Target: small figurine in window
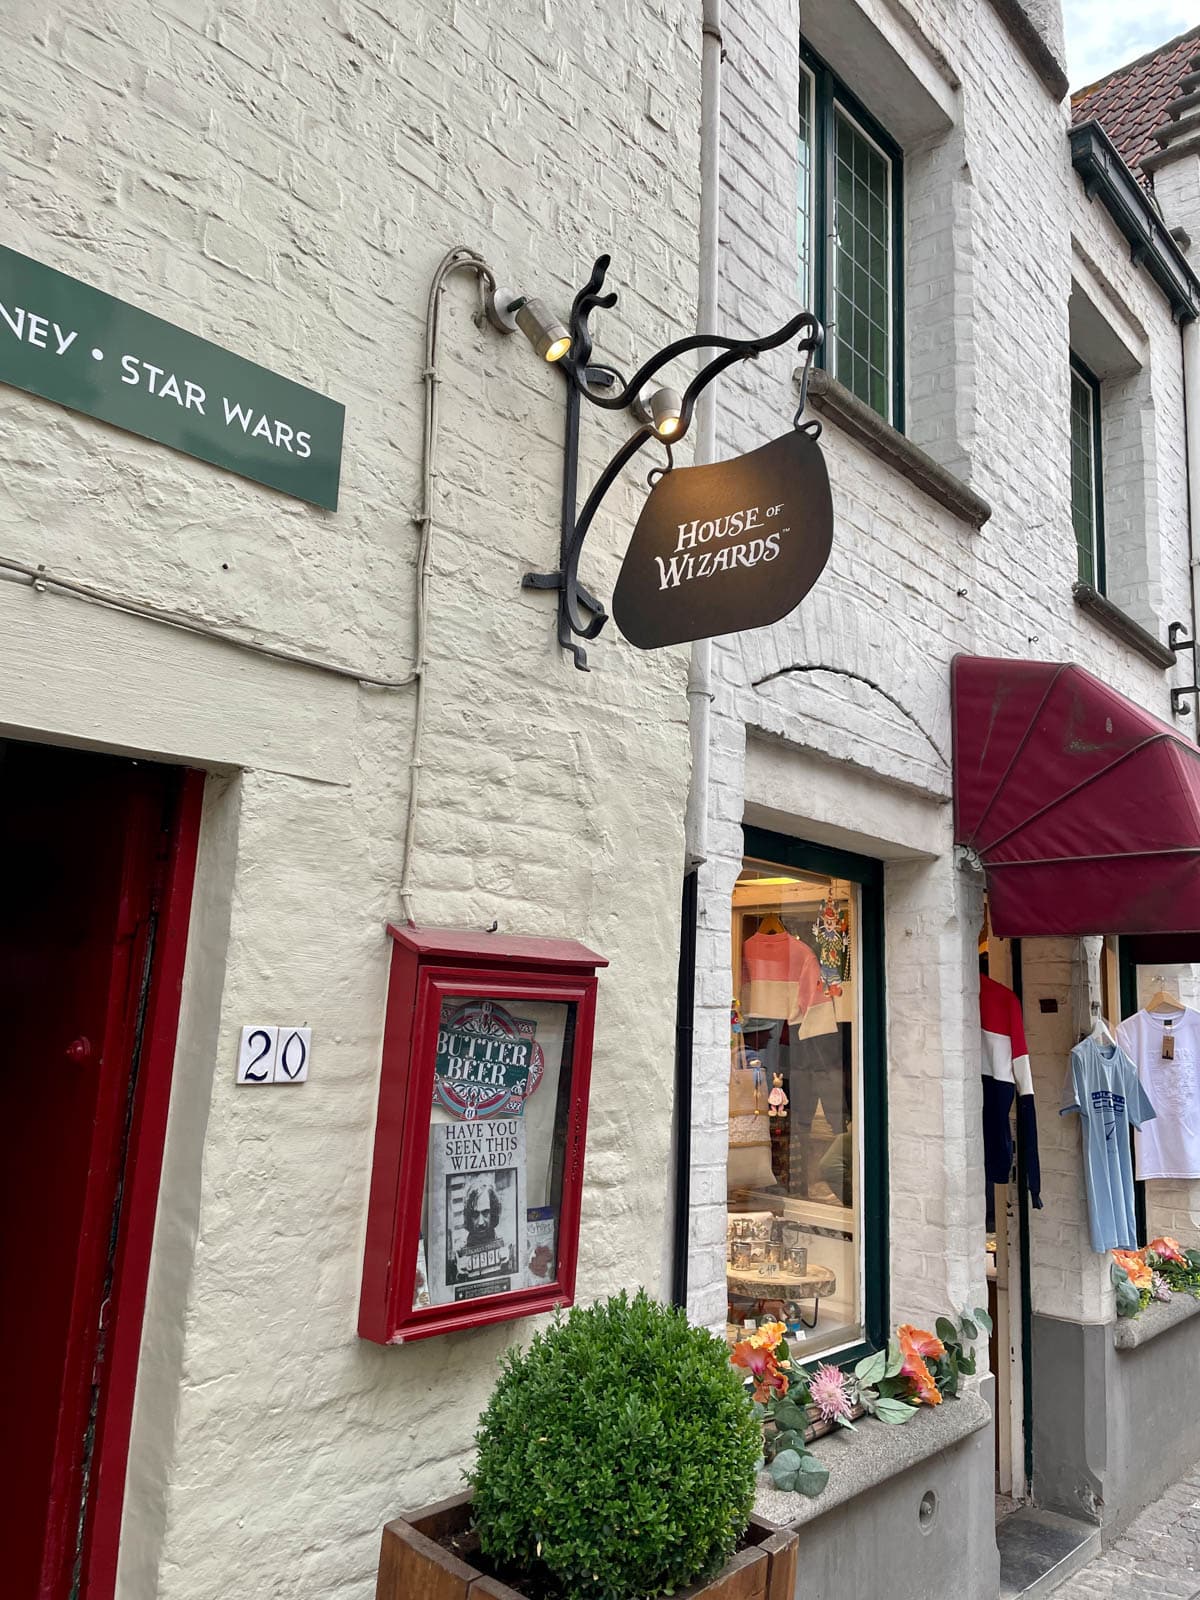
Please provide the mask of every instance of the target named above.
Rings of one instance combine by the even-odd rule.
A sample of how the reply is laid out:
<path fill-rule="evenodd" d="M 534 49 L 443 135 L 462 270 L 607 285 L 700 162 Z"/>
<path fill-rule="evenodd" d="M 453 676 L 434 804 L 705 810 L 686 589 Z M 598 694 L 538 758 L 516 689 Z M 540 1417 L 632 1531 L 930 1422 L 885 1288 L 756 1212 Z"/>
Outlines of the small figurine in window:
<path fill-rule="evenodd" d="M 849 926 L 845 912 L 839 907 L 832 894 L 828 894 L 821 907 L 818 917 L 812 928 L 822 977 L 828 996 L 837 997 L 842 994 L 842 982 L 846 974 L 846 959 L 849 948 Z"/>
<path fill-rule="evenodd" d="M 772 1117 L 783 1117 L 789 1102 L 788 1097 L 782 1086 L 783 1082 L 782 1075 L 777 1072 L 772 1075 L 773 1085 L 768 1097 L 768 1115 Z"/>

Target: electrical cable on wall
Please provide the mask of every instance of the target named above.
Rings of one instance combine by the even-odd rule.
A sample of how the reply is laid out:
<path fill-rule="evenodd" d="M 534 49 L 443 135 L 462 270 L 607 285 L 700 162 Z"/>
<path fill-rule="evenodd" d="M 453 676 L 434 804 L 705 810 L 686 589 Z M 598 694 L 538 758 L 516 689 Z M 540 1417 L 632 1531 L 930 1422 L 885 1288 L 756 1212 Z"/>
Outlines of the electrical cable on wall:
<path fill-rule="evenodd" d="M 42 564 L 36 566 L 0 556 L 0 579 L 29 586 L 39 593 L 56 592 L 120 613 L 155 622 L 230 645 L 242 650 L 287 663 L 306 667 L 357 682 L 360 686 L 388 690 L 395 690 L 411 686 L 416 680 L 415 672 L 399 678 L 377 677 L 352 667 L 240 637 L 223 628 L 169 609 L 157 607 L 125 595 L 76 580 L 54 575 Z"/>
<path fill-rule="evenodd" d="M 418 810 L 425 722 L 428 649 L 429 580 L 434 508 L 437 482 L 438 404 L 438 344 L 441 298 L 446 281 L 457 271 L 473 272 L 480 289 L 482 306 L 484 290 L 496 291 L 496 277 L 483 258 L 467 246 L 457 246 L 445 255 L 434 273 L 427 306 L 424 376 L 425 391 L 420 512 L 414 519 L 420 530 L 417 560 L 417 589 L 414 676 L 416 691 L 409 788 L 399 896 L 403 915 L 410 926 L 416 926 L 412 910 L 412 866 Z"/>

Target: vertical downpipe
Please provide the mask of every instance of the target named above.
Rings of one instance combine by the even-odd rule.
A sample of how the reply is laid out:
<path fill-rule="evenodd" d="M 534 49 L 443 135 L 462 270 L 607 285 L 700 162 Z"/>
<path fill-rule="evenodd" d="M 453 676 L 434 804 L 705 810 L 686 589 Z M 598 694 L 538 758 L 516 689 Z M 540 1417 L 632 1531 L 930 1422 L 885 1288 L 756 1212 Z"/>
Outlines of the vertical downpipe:
<path fill-rule="evenodd" d="M 1181 333 L 1185 419 L 1185 450 L 1188 496 L 1192 625 L 1191 636 L 1195 641 L 1200 620 L 1200 319 L 1194 318 L 1183 325 Z M 1200 703 L 1192 699 L 1193 717 L 1200 717 Z M 1193 655 L 1200 668 L 1200 650 Z M 1200 736 L 1200 724 L 1195 724 L 1195 732 Z"/>
<path fill-rule="evenodd" d="M 677 1003 L 674 1114 L 675 1179 L 672 1276 L 672 1297 L 675 1304 L 686 1307 L 688 1283 L 695 981 L 699 878 L 698 870 L 707 859 L 712 685 L 712 640 L 693 642 L 689 662 L 688 693 L 691 773 L 685 824 L 686 866 L 681 905 L 680 958 Z M 699 271 L 697 314 L 697 332 L 715 332 L 718 320 L 720 181 L 720 81 L 722 50 L 719 0 L 702 0 Z M 706 464 L 716 460 L 716 399 L 713 385 L 702 392 L 696 407 L 695 463 Z"/>

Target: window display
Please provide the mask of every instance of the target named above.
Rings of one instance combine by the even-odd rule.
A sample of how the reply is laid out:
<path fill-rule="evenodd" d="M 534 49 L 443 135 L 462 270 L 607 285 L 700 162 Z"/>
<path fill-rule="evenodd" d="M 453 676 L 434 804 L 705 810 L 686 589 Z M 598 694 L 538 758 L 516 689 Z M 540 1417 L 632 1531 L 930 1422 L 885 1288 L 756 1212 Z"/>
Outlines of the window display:
<path fill-rule="evenodd" d="M 570 1104 L 570 1061 L 575 1007 L 564 1004 L 526 1002 L 511 1009 L 483 996 L 452 995 L 441 1002 L 421 1236 L 428 1242 L 429 1303 L 436 1305 L 545 1284 L 553 1275 L 562 1180 L 562 1150 L 553 1137 Z"/>
<path fill-rule="evenodd" d="M 733 893 L 733 982 L 729 1090 L 727 1273 L 729 1335 L 734 1340 L 766 1316 L 787 1323 L 790 1341 L 814 1353 L 856 1343 L 866 1336 L 863 1289 L 863 1025 L 860 987 L 862 887 L 854 878 L 747 860 Z"/>
<path fill-rule="evenodd" d="M 546 1310 L 573 1301 L 597 968 L 604 960 L 574 942 L 392 927 L 393 950 L 359 1321 L 360 1334 L 386 1344 Z"/>

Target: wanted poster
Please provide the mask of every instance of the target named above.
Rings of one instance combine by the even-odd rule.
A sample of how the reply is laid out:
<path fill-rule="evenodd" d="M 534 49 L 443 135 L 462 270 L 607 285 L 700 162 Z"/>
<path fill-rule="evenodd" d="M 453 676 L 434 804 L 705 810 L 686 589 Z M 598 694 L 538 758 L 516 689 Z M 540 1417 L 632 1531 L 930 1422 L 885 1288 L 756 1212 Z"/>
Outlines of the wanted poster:
<path fill-rule="evenodd" d="M 437 1304 L 508 1292 L 525 1287 L 526 1251 L 526 1144 L 524 1120 L 515 1117 L 492 1120 L 472 1119 L 430 1126 L 428 1265 L 431 1302 Z"/>

